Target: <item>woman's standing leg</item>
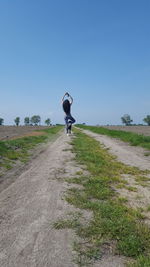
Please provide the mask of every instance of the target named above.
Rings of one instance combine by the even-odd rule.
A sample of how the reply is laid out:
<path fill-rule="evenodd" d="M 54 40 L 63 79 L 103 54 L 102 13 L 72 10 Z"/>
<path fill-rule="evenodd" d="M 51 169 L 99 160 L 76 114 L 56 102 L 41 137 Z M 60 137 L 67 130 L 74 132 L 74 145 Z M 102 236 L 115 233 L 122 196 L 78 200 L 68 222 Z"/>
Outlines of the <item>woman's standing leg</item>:
<path fill-rule="evenodd" d="M 69 132 L 68 123 L 68 116 L 66 114 L 65 118 L 66 130 L 66 134 L 70 133 Z"/>

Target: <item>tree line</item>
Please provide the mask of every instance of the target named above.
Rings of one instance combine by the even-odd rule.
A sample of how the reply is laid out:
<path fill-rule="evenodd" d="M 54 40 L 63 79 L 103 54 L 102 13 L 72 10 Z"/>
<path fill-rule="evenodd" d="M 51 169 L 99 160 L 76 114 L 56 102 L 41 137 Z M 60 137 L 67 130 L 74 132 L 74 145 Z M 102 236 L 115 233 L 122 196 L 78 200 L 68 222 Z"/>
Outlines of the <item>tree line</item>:
<path fill-rule="evenodd" d="M 30 118 L 31 117 L 25 117 L 24 120 L 24 124 L 27 126 L 32 125 L 36 125 L 34 126 L 40 125 L 41 119 L 42 118 L 38 115 L 35 115 Z M 20 122 L 20 117 L 16 117 L 14 120 L 16 126 L 19 126 Z M 51 120 L 52 119 L 48 118 L 45 120 L 45 124 L 48 126 L 52 125 L 51 124 Z M 2 118 L 0 118 L 0 125 L 3 125 L 4 123 L 4 119 Z"/>
<path fill-rule="evenodd" d="M 121 119 L 122 123 L 126 125 L 126 126 L 133 125 L 131 124 L 133 121 L 130 116 L 129 114 L 125 114 L 125 116 L 124 114 L 122 118 L 121 116 Z M 143 120 L 149 127 L 150 125 L 150 115 L 147 115 Z"/>
<path fill-rule="evenodd" d="M 31 117 L 25 117 L 24 120 L 24 124 L 27 126 L 31 125 L 35 125 L 35 126 L 40 124 L 41 121 L 41 117 L 39 115 L 35 115 L 30 118 Z M 133 120 L 131 118 L 129 114 L 126 114 L 121 117 L 121 119 L 122 123 L 126 125 L 127 126 L 132 125 Z M 143 120 L 149 127 L 150 125 L 150 115 L 147 115 Z M 17 127 L 18 125 L 19 127 L 20 121 L 20 117 L 16 117 L 14 120 L 14 121 Z M 48 118 L 45 120 L 45 124 L 48 126 L 52 125 L 51 124 L 51 120 L 52 119 Z M 3 125 L 4 123 L 4 119 L 2 118 L 0 118 L 0 125 Z"/>

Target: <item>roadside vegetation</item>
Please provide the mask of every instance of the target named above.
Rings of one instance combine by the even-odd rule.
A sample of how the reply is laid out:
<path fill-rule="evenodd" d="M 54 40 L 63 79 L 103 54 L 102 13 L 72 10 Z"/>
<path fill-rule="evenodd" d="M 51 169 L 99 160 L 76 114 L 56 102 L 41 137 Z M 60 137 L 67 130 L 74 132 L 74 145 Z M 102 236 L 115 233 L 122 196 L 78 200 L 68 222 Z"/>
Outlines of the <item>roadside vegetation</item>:
<path fill-rule="evenodd" d="M 15 140 L 0 141 L 0 168 L 4 170 L 12 168 L 12 167 L 18 160 L 24 162 L 26 162 L 28 159 L 29 158 L 31 149 L 32 149 L 37 145 L 41 143 L 45 142 L 52 139 L 58 133 L 62 127 L 60 126 L 55 126 L 57 127 L 53 127 L 46 129 L 41 130 L 43 131 L 38 131 L 37 129 L 37 132 L 41 133 L 40 135 L 36 136 L 29 136 L 21 138 L 13 139 Z"/>
<path fill-rule="evenodd" d="M 3 125 L 4 121 L 4 119 L 2 118 L 0 118 L 0 126 Z"/>
<path fill-rule="evenodd" d="M 52 119 L 48 118 L 45 120 L 45 124 L 48 126 L 52 125 L 51 124 L 51 120 Z"/>
<path fill-rule="evenodd" d="M 147 126 L 150 126 L 150 115 L 148 115 L 142 120 L 149 125 Z"/>
<path fill-rule="evenodd" d="M 131 124 L 133 121 L 130 116 L 129 114 L 124 114 L 121 118 L 122 123 L 126 125 L 127 126 L 133 125 Z M 146 123 L 149 127 L 150 125 L 150 115 L 148 115 L 143 119 L 144 123 Z"/>
<path fill-rule="evenodd" d="M 150 136 L 146 136 L 130 132 L 123 131 L 117 130 L 112 130 L 101 127 L 91 126 L 79 125 L 75 125 L 78 127 L 87 130 L 89 130 L 95 133 L 109 136 L 113 138 L 118 138 L 125 142 L 127 142 L 134 146 L 140 146 L 149 150 L 150 150 Z"/>
<path fill-rule="evenodd" d="M 41 124 L 41 119 L 40 115 L 34 115 L 30 118 L 31 117 L 25 117 L 24 120 L 24 125 L 27 126 L 35 125 L 36 126 Z M 21 120 L 19 116 L 15 118 L 14 121 L 15 125 L 18 126 L 20 125 L 20 122 Z M 51 120 L 52 119 L 48 118 L 45 120 L 45 124 L 48 126 L 52 125 L 51 124 Z M 4 125 L 4 119 L 2 118 L 0 118 L 0 126 L 3 125 Z"/>
<path fill-rule="evenodd" d="M 128 266 L 141 267 L 148 266 L 150 254 L 150 228 L 144 224 L 144 218 L 139 209 L 135 209 L 129 208 L 127 204 L 128 200 L 120 196 L 115 189 L 118 185 L 126 184 L 122 177 L 124 174 L 128 174 L 138 177 L 146 175 L 147 171 L 141 171 L 134 167 L 129 167 L 115 160 L 115 157 L 109 154 L 107 150 L 100 146 L 99 142 L 75 129 L 76 138 L 73 139 L 73 151 L 76 155 L 77 161 L 87 167 L 90 176 L 85 176 L 79 175 L 72 179 L 68 179 L 66 180 L 72 184 L 78 184 L 79 188 L 76 186 L 69 189 L 66 196 L 66 199 L 69 203 L 82 210 L 87 210 L 93 213 L 92 219 L 83 223 L 82 220 L 82 216 L 71 216 L 70 220 L 65 218 L 65 220 L 61 219 L 53 225 L 56 229 L 69 228 L 74 229 L 79 237 L 78 241 L 74 243 L 74 249 L 78 255 L 76 262 L 80 266 L 87 266 L 91 264 L 102 257 L 103 246 L 108 249 L 111 247 L 115 254 L 123 255 L 131 258 L 134 261 L 129 261 Z"/>
<path fill-rule="evenodd" d="M 14 121 L 17 127 L 18 125 L 19 127 L 20 121 L 20 117 L 16 117 Z"/>
<path fill-rule="evenodd" d="M 131 125 L 131 124 L 133 121 L 130 116 L 131 115 L 125 114 L 124 114 L 122 118 L 121 116 L 121 119 L 122 123 L 128 126 Z"/>

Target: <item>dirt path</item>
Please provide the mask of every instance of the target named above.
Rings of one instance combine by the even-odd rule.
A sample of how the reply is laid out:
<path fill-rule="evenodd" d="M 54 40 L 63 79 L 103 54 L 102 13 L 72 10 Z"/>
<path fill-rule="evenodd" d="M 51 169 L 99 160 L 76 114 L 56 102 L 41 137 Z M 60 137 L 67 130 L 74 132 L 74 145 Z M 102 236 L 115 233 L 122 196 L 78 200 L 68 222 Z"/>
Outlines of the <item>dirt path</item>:
<path fill-rule="evenodd" d="M 68 142 L 71 139 L 62 132 L 60 136 L 54 142 L 49 144 L 46 150 L 32 161 L 28 170 L 26 170 L 11 184 L 4 190 L 0 194 L 0 266 L 7 267 L 76 267 L 76 264 L 72 262 L 74 255 L 72 248 L 72 244 L 74 240 L 74 232 L 68 229 L 58 230 L 53 229 L 52 224 L 54 222 L 59 218 L 63 217 L 69 212 L 74 210 L 73 206 L 69 205 L 63 198 L 64 192 L 72 185 L 68 185 L 63 178 L 70 177 L 74 177 L 81 169 L 74 160 L 74 156 L 70 150 L 71 146 Z M 123 267 L 125 259 L 122 257 L 113 255 L 107 251 L 103 254 L 102 261 L 94 263 L 93 267 L 101 266 L 102 267 L 112 267 L 112 262 L 114 267 Z"/>
<path fill-rule="evenodd" d="M 64 192 L 68 187 L 67 182 L 60 183 L 58 178 L 64 177 L 64 172 L 66 177 L 68 176 L 74 175 L 78 169 L 71 161 L 70 165 L 71 156 L 69 150 L 67 153 L 63 151 L 69 147 L 67 137 L 62 133 L 60 137 L 52 144 L 47 147 L 46 151 L 33 160 L 30 168 L 19 176 L 18 179 L 0 194 L 0 266 L 6 267 L 36 267 L 42 267 L 46 266 L 59 267 L 68 267 L 75 266 L 72 262 L 72 249 L 71 244 L 72 238 L 72 234 L 70 230 L 64 230 L 60 231 L 52 229 L 51 225 L 56 219 L 70 210 L 71 208 L 62 198 Z"/>
<path fill-rule="evenodd" d="M 88 130 L 82 130 L 84 133 L 94 138 L 101 143 L 105 145 L 105 147 L 109 149 L 110 153 L 111 153 L 116 156 L 117 156 L 118 160 L 128 165 L 137 167 L 143 170 L 148 169 L 150 169 L 150 157 L 148 156 L 149 157 L 144 156 L 145 150 L 141 147 L 137 147 L 131 146 L 124 142 L 120 140 L 112 138 L 107 136 L 94 133 Z"/>

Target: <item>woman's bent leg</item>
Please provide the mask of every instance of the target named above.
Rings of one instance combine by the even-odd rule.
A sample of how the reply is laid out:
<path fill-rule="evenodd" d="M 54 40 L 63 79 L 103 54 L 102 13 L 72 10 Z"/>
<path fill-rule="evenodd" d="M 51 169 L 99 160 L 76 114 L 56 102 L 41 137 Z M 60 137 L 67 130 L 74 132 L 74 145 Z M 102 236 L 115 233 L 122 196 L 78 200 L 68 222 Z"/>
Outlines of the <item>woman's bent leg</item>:
<path fill-rule="evenodd" d="M 72 128 L 72 124 L 75 123 L 75 119 L 70 115 L 66 115 L 68 116 L 65 116 L 66 130 L 67 135 L 68 134 L 71 133 Z"/>
<path fill-rule="evenodd" d="M 69 119 L 73 125 L 76 121 L 70 114 Z"/>

